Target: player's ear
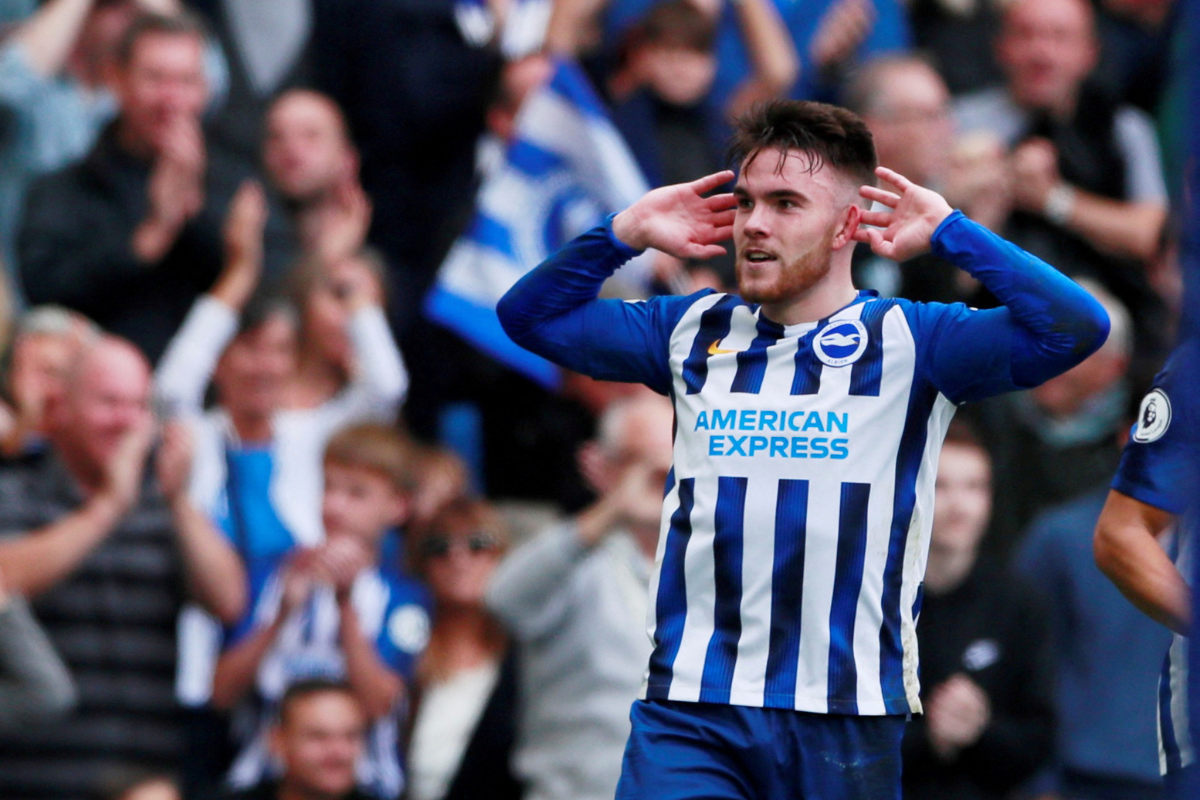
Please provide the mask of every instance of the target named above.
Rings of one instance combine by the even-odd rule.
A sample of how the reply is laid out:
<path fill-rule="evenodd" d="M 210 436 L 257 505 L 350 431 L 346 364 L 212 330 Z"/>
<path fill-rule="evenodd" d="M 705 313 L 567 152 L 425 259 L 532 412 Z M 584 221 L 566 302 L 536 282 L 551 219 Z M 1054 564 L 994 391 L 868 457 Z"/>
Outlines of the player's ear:
<path fill-rule="evenodd" d="M 839 250 L 848 245 L 853 246 L 855 242 L 855 234 L 861 222 L 864 209 L 856 202 L 851 202 L 843 212 L 838 229 L 831 244 L 834 251 Z"/>

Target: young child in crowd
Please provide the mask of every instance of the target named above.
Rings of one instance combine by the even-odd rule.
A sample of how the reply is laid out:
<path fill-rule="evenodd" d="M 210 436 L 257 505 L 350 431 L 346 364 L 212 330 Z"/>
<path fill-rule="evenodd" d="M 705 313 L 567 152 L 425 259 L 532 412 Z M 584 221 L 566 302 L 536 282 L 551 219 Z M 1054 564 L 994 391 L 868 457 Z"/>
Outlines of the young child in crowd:
<path fill-rule="evenodd" d="M 382 798 L 397 798 L 403 785 L 398 749 L 399 710 L 403 707 L 415 662 L 429 640 L 429 601 L 422 585 L 400 573 L 398 559 L 386 558 L 393 531 L 407 520 L 413 482 L 409 449 L 394 428 L 361 423 L 336 433 L 327 445 L 324 459 L 325 481 L 322 511 L 326 539 L 320 547 L 299 550 L 269 578 L 245 620 L 229 633 L 213 679 L 213 702 L 218 708 L 236 709 L 233 726 L 244 742 L 228 777 L 234 787 L 250 786 L 273 772 L 267 736 L 281 698 L 291 683 L 312 678 L 344 679 L 372 721 L 358 776 L 361 786 Z"/>

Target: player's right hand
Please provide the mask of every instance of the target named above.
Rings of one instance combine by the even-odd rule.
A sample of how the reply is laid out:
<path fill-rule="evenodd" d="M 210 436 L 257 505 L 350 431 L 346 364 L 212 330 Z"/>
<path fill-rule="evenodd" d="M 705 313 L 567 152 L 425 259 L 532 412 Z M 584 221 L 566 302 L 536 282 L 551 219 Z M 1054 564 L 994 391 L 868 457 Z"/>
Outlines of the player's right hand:
<path fill-rule="evenodd" d="M 705 194 L 734 179 L 734 173 L 727 170 L 712 174 L 689 183 L 662 187 L 651 191 L 613 219 L 613 232 L 620 241 L 637 250 L 653 248 L 683 259 L 705 259 L 723 255 L 726 249 L 718 243 L 731 238 L 735 211 L 735 202 L 732 194 L 720 194 L 705 198 Z"/>

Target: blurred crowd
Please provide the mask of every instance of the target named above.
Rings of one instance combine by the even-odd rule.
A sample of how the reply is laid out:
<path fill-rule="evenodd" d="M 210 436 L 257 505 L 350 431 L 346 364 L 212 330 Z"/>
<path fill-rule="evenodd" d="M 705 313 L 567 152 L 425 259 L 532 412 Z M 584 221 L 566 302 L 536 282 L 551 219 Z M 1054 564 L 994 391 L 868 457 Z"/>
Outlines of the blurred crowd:
<path fill-rule="evenodd" d="M 943 193 L 955 207 L 1077 279 L 1108 309 L 1113 334 L 1096 355 L 1039 388 L 960 409 L 941 459 L 920 636 L 925 714 L 910 723 L 904 746 L 906 798 L 1161 798 L 1155 717 L 1158 674 L 1170 635 L 1127 603 L 1094 566 L 1090 539 L 1138 402 L 1172 345 L 1183 296 L 1176 249 L 1183 117 L 1176 4 L 1163 0 L 0 0 L 0 673 L 0 797 L 9 800 L 611 799 L 650 644 L 644 628 L 673 431 L 671 403 L 647 390 L 565 374 L 552 389 L 512 369 L 422 312 L 450 246 L 467 230 L 488 165 L 514 140 L 523 107 L 568 62 L 580 64 L 650 187 L 686 181 L 723 168 L 729 121 L 756 102 L 781 95 L 844 104 L 868 121 L 882 164 Z M 858 287 L 921 301 L 997 304 L 976 281 L 930 254 L 899 265 L 860 249 L 854 260 Z M 658 255 L 643 290 L 656 294 L 732 288 L 732 258 L 690 264 Z"/>

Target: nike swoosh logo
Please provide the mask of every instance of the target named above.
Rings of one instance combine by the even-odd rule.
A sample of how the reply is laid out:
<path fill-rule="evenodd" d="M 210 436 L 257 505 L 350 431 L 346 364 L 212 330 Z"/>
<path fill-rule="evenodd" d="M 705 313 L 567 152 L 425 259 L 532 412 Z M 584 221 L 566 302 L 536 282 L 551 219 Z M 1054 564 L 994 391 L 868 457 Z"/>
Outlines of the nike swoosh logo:
<path fill-rule="evenodd" d="M 713 356 L 720 354 L 730 354 L 740 352 L 736 350 L 723 349 L 718 347 L 720 340 L 713 340 L 708 349 L 708 355 Z"/>

